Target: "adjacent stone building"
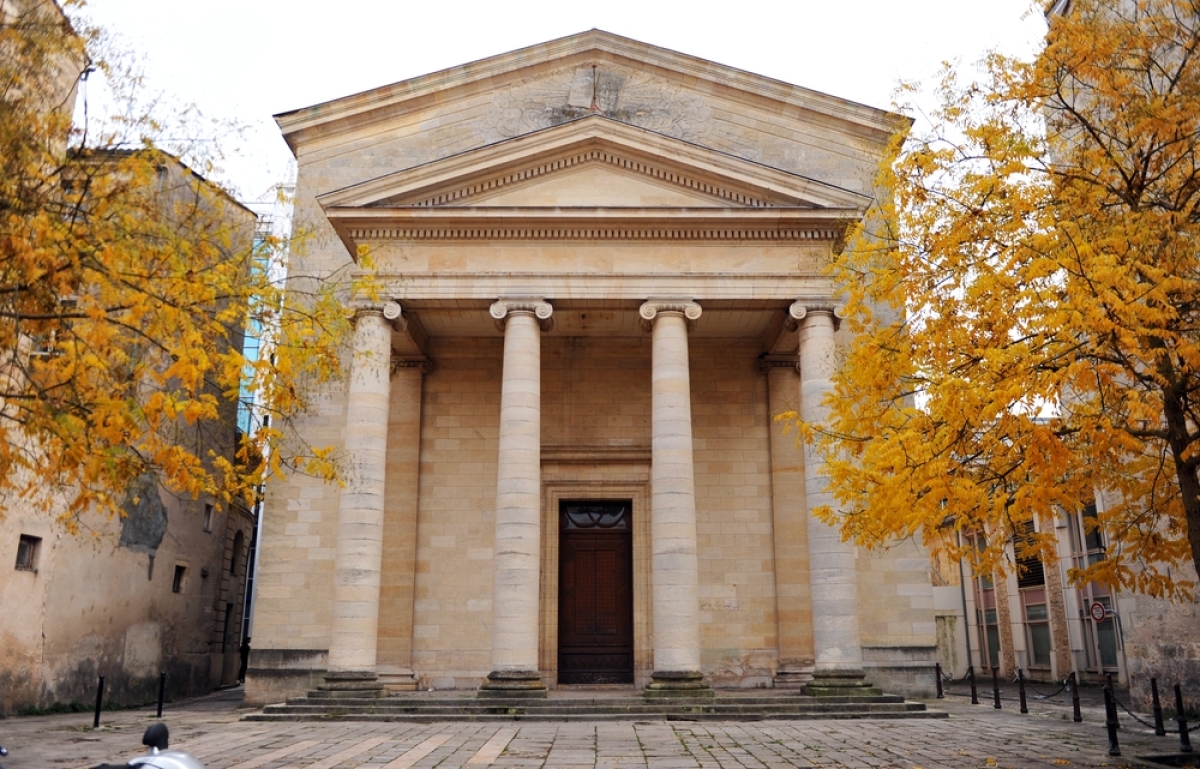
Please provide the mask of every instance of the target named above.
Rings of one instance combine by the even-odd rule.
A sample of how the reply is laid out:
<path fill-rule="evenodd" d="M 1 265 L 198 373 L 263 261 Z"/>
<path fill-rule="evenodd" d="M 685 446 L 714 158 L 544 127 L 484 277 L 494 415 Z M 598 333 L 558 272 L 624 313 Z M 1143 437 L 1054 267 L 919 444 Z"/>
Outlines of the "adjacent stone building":
<path fill-rule="evenodd" d="M 248 557 L 254 530 L 251 512 L 236 504 L 223 506 L 213 499 L 172 494 L 149 473 L 124 494 L 120 519 L 86 511 L 75 518 L 80 530 L 72 534 L 53 512 L 67 509 L 70 491 L 47 487 L 51 512 L 12 492 L 0 501 L 0 715 L 64 704 L 94 702 L 99 675 L 106 678 L 106 703 L 139 705 L 156 699 L 161 674 L 166 674 L 166 694 L 172 697 L 195 696 L 238 682 Z M 170 156 L 163 155 L 158 188 L 165 205 L 212 195 L 230 229 L 233 253 L 249 253 L 257 217 Z M 233 461 L 238 440 L 236 402 L 224 400 L 219 420 L 179 428 L 179 439 L 201 456 L 212 454 Z M 1 376 L 14 377 L 26 368 L 13 358 L 56 354 L 31 342 L 4 355 Z M 122 153 L 97 155 L 96 166 L 117 165 Z M 232 335 L 232 344 L 241 344 L 241 333 Z"/>
<path fill-rule="evenodd" d="M 125 494 L 121 520 L 85 512 L 79 516 L 80 532 L 72 535 L 52 514 L 66 509 L 71 491 L 45 485 L 52 513 L 12 490 L 0 502 L 0 716 L 57 705 L 94 702 L 99 675 L 105 677 L 107 703 L 136 704 L 154 701 L 163 672 L 169 697 L 194 696 L 237 681 L 248 553 L 254 525 L 249 512 L 238 507 L 222 509 L 211 499 L 177 498 L 148 477 Z M 0 57 L 7 65 L 4 97 L 51 118 L 40 128 L 54 138 L 47 149 L 60 153 L 66 149 L 77 84 L 90 62 L 60 6 L 51 0 L 0 0 L 0 23 L 7 35 L 0 43 Z M 195 203 L 212 191 L 208 183 L 172 157 L 163 155 L 156 187 L 161 201 Z M 235 404 L 229 401 L 219 424 L 179 431 L 200 457 L 210 451 L 232 461 L 236 442 Z M 30 357 L 56 354 L 46 342 L 22 333 L 17 349 L 0 351 L 0 381 L 20 398 Z M 254 213 L 215 191 L 221 215 L 230 226 L 231 246 L 248 254 L 256 220 Z M 116 168 L 124 152 L 97 152 L 91 155 L 97 169 Z M 32 54 L 21 45 L 50 57 L 44 67 L 28 67 Z M 11 403 L 0 398 L 0 410 L 12 420 Z"/>
<path fill-rule="evenodd" d="M 316 230 L 312 245 L 291 261 L 299 275 L 333 274 L 368 255 L 380 297 L 351 299 L 356 322 L 349 382 L 322 395 L 300 428 L 313 444 L 337 446 L 349 470 L 345 488 L 297 475 L 267 493 L 247 700 L 262 704 L 312 687 L 482 689 L 481 694 L 527 692 L 581 683 L 627 683 L 657 694 L 721 687 L 799 686 L 816 675 L 813 691 L 845 691 L 871 683 L 898 691 L 930 690 L 936 646 L 928 556 L 911 543 L 877 555 L 857 552 L 808 512 L 827 500 L 820 468 L 771 417 L 791 407 L 818 417 L 843 332 L 825 267 L 851 222 L 865 215 L 881 155 L 899 122 L 886 112 L 617 36 L 591 31 L 277 116 L 299 164 L 296 220 Z"/>

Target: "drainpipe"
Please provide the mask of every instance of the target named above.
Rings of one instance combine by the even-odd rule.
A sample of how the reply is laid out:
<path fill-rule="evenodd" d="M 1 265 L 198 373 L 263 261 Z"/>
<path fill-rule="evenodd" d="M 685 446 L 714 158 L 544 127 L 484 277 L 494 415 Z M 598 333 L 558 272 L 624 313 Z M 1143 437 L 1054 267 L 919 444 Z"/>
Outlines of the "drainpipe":
<path fill-rule="evenodd" d="M 965 572 L 963 566 L 962 556 L 959 557 L 960 589 L 964 622 L 964 632 L 966 644 L 967 658 L 968 666 L 973 665 L 973 657 L 970 637 L 971 633 L 971 624 L 968 617 L 968 612 L 965 585 Z M 961 532 L 956 531 L 958 545 L 961 551 L 962 541 Z"/>

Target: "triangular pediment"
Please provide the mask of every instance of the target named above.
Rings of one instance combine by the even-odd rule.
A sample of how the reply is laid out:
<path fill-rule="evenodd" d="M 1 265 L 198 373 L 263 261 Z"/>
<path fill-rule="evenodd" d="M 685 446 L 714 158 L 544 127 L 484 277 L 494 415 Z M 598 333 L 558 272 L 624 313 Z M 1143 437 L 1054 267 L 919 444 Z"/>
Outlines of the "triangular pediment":
<path fill-rule="evenodd" d="M 752 124 L 765 127 L 767 123 L 802 125 L 828 135 L 834 144 L 865 142 L 880 148 L 904 121 L 897 116 L 875 108 L 596 29 L 277 115 L 276 119 L 293 150 L 352 144 L 369 136 L 384 136 L 410 121 L 431 118 L 427 125 L 445 126 L 445 119 L 475 121 L 470 130 L 477 135 L 513 136 L 597 112 L 618 120 L 737 153 L 749 151 L 737 129 L 712 123 L 713 110 L 753 113 Z M 445 114 L 438 108 L 454 104 Z"/>
<path fill-rule="evenodd" d="M 325 208 L 651 208 L 792 208 L 865 210 L 869 199 L 857 193 L 600 116 L 594 115 L 380 177 L 318 197 Z"/>

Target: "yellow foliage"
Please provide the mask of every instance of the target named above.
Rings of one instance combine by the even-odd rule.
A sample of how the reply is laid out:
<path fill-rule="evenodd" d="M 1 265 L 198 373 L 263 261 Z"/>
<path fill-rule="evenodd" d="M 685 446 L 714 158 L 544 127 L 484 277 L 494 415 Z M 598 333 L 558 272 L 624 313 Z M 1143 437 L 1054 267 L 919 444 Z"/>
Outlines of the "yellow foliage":
<path fill-rule="evenodd" d="M 1173 566 L 1200 562 L 1200 124 L 1200 4 L 1195 0 L 1075 1 L 1068 16 L 1053 18 L 1044 50 L 1030 63 L 992 54 L 983 83 L 961 83 L 949 66 L 937 90 L 942 105 L 928 134 L 897 138 L 879 181 L 879 205 L 832 267 L 847 301 L 847 325 L 855 335 L 836 378 L 828 424 L 801 426 L 801 434 L 825 456 L 837 508 L 822 511 L 849 538 L 869 547 L 915 536 L 953 557 L 970 558 L 981 571 L 1005 567 L 1005 547 L 1034 519 L 1045 534 L 1019 540 L 1018 553 L 1053 560 L 1053 520 L 1104 496 L 1099 522 L 1108 546 L 1106 559 L 1071 577 L 1177 598 L 1193 590 Z M 963 551 L 952 531 L 986 533 L 984 551 Z"/>
<path fill-rule="evenodd" d="M 125 111 L 89 136 L 71 126 L 71 94 L 88 64 L 114 79 L 114 92 L 126 91 L 118 70 L 87 53 L 97 34 L 69 24 L 53 3 L 18 1 L 0 8 L 0 351 L 0 509 L 35 506 L 60 515 L 70 529 L 85 510 L 116 513 L 137 479 L 150 473 L 174 493 L 248 502 L 267 475 L 297 468 L 333 480 L 338 471 L 329 450 L 285 440 L 289 418 L 306 408 L 305 392 L 341 376 L 339 346 L 350 328 L 337 280 L 314 281 L 316 292 L 283 291 L 280 243 L 255 238 L 255 215 L 154 142 L 158 124 Z M 237 397 L 248 395 L 260 402 L 259 416 L 271 416 L 271 427 L 248 436 L 234 436 Z M 269 353 L 248 361 L 241 348 L 246 328 L 263 331 Z"/>

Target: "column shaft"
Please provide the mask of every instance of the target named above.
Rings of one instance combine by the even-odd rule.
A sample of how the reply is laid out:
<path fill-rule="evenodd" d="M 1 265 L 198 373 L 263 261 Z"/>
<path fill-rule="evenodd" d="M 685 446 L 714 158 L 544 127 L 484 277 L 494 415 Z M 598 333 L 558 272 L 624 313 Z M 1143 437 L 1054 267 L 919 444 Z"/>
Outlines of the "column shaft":
<path fill-rule="evenodd" d="M 390 384 L 389 376 L 391 332 L 381 312 L 361 311 L 356 318 L 346 416 L 345 448 L 349 458 L 349 471 L 339 504 L 329 658 L 330 679 L 375 679 L 380 586 Z"/>
<path fill-rule="evenodd" d="M 776 688 L 799 688 L 811 678 L 813 663 L 812 618 L 807 536 L 807 522 L 802 454 L 797 449 L 795 432 L 786 433 L 771 421 L 770 436 L 771 485 L 779 669 L 774 681 Z M 799 379 L 794 362 L 767 364 L 769 417 L 796 408 L 799 391 Z"/>
<path fill-rule="evenodd" d="M 685 317 L 685 305 L 646 303 L 641 316 L 652 323 L 652 441 L 651 500 L 653 648 L 654 671 L 646 692 L 653 696 L 710 692 L 700 673 L 700 644 L 697 539 L 687 319 L 699 317 L 699 306 L 688 302 L 686 306 L 692 308 Z"/>
<path fill-rule="evenodd" d="M 805 496 L 808 515 L 808 539 L 815 662 L 814 681 L 807 686 L 812 693 L 846 694 L 846 687 L 856 688 L 865 693 L 875 693 L 864 680 L 862 651 L 859 628 L 856 551 L 853 545 L 843 541 L 837 529 L 817 519 L 813 513 L 819 507 L 837 505 L 829 489 L 824 460 L 809 444 L 804 453 Z M 822 424 L 828 421 L 829 409 L 822 401 L 833 389 L 831 378 L 835 370 L 834 312 L 829 307 L 799 312 L 799 364 L 801 376 L 801 418 L 812 424 Z"/>
<path fill-rule="evenodd" d="M 541 481 L 540 450 L 541 432 L 540 415 L 541 387 L 540 357 L 541 335 L 540 320 L 549 317 L 549 305 L 543 302 L 500 302 L 493 306 L 492 315 L 504 323 L 504 335 L 495 526 L 493 588 L 492 668 L 481 695 L 523 693 L 533 696 L 544 696 L 545 690 L 538 671 L 539 623 Z"/>
<path fill-rule="evenodd" d="M 413 627 L 418 533 L 418 506 L 420 471 L 420 439 L 423 378 L 430 365 L 422 356 L 393 359 L 387 464 L 388 487 L 383 530 L 383 557 L 387 567 L 381 575 L 380 603 L 381 607 L 378 638 L 378 673 L 389 689 L 415 690 L 417 683 L 412 666 Z"/>

